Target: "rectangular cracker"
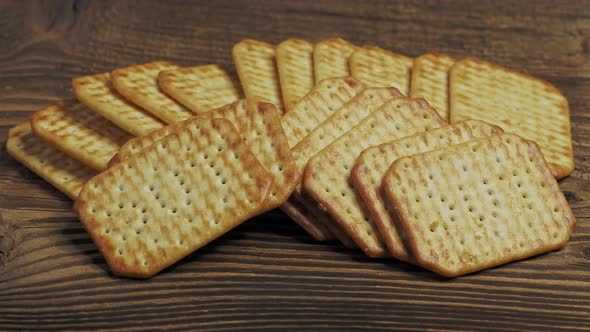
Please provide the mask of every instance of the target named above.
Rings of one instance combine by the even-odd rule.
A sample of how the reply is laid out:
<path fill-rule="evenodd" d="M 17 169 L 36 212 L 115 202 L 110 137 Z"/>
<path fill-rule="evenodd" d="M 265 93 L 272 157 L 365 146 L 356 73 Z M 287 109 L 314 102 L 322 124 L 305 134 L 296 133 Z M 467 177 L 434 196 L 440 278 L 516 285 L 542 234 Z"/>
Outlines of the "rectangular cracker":
<path fill-rule="evenodd" d="M 441 275 L 451 277 L 473 272 L 560 248 L 567 242 L 575 224 L 575 219 L 537 144 L 513 134 L 501 134 L 396 160 L 392 165 L 383 180 L 385 196 L 392 204 L 411 249 L 420 265 Z"/>
<path fill-rule="evenodd" d="M 461 143 L 479 138 L 501 133 L 503 129 L 477 120 L 468 120 L 463 122 L 442 127 L 369 148 L 363 151 L 357 159 L 352 170 L 351 178 L 356 190 L 375 223 L 391 255 L 396 258 L 405 261 L 414 261 L 403 240 L 398 230 L 398 223 L 395 219 L 395 215 L 390 214 L 390 208 L 383 199 L 381 191 L 383 177 L 393 162 L 399 158 Z"/>
<path fill-rule="evenodd" d="M 116 90 L 128 100 L 141 107 L 166 123 L 171 124 L 187 119 L 194 115 L 193 113 L 161 91 L 157 83 L 157 79 L 160 72 L 166 70 L 178 69 L 179 67 L 171 63 L 163 61 L 159 61 L 149 63 L 131 66 L 114 70 L 111 74 L 112 83 Z"/>
<path fill-rule="evenodd" d="M 275 104 L 282 115 L 285 111 L 282 100 L 280 83 L 275 61 L 275 46 L 271 44 L 251 39 L 245 39 L 232 47 L 232 57 L 245 95 L 247 99 L 259 98 L 269 102 Z"/>
<path fill-rule="evenodd" d="M 199 116 L 201 118 L 224 118 L 230 121 L 237 129 L 244 141 L 250 148 L 270 175 L 273 181 L 265 207 L 266 211 L 277 207 L 284 203 L 291 194 L 300 177 L 300 173 L 297 169 L 288 143 L 280 122 L 281 118 L 275 105 L 267 102 L 242 99 Z M 165 127 L 146 136 L 134 138 L 122 146 L 119 152 L 118 159 L 122 160 L 134 155 L 172 133 L 192 124 L 193 118 L 183 122 Z"/>
<path fill-rule="evenodd" d="M 367 45 L 357 49 L 350 57 L 349 62 L 351 75 L 369 86 L 376 87 L 394 87 L 404 94 L 409 96 L 410 87 L 411 71 L 413 62 L 412 58 L 385 50 L 375 46 Z"/>
<path fill-rule="evenodd" d="M 122 276 L 145 278 L 153 275 L 215 239 L 261 211 L 268 194 L 272 181 L 269 175 L 228 120 L 196 118 L 190 125 L 184 127 L 144 150 L 133 157 L 125 160 L 88 181 L 75 201 L 75 210 L 114 274 Z"/>
<path fill-rule="evenodd" d="M 314 87 L 314 80 L 313 53 L 314 45 L 306 40 L 292 38 L 284 41 L 279 44 L 276 49 L 276 61 L 280 82 L 281 89 L 286 112 L 292 110 L 296 103 L 306 95 Z"/>
<path fill-rule="evenodd" d="M 348 60 L 351 55 L 358 47 L 351 43 L 340 38 L 333 38 L 331 39 L 326 39 L 319 42 L 314 46 L 313 56 L 315 79 L 316 84 L 325 79 L 351 76 L 348 63 Z"/>
<path fill-rule="evenodd" d="M 367 88 L 359 93 L 337 110 L 329 116 L 326 120 L 316 127 L 296 145 L 292 149 L 293 155 L 298 168 L 302 173 L 310 159 L 328 145 L 359 123 L 359 122 L 392 98 L 401 96 L 401 94 L 396 88 Z"/>
<path fill-rule="evenodd" d="M 437 110 L 443 119 L 448 120 L 449 116 L 449 85 L 448 78 L 450 69 L 456 61 L 456 60 L 447 55 L 436 53 L 428 53 L 414 59 L 412 69 L 410 95 L 413 98 L 424 98 L 430 103 L 435 110 Z"/>
<path fill-rule="evenodd" d="M 93 110 L 124 130 L 135 136 L 141 136 L 164 126 L 163 122 L 148 112 L 128 101 L 113 88 L 109 73 L 102 73 L 100 74 L 92 75 L 74 78 L 72 81 L 73 90 L 78 100 Z"/>
<path fill-rule="evenodd" d="M 538 143 L 555 178 L 560 179 L 570 174 L 574 168 L 568 101 L 560 91 L 548 82 L 517 72 L 474 58 L 468 58 L 455 63 L 450 72 L 450 116 L 451 122 L 462 121 L 469 118 L 478 119 L 501 127 L 508 132 L 513 132 Z"/>
<path fill-rule="evenodd" d="M 428 104 L 425 100 L 419 99 L 414 100 L 406 97 L 398 97 L 390 100 L 312 158 L 307 165 L 303 178 L 303 186 L 306 192 L 311 195 L 330 216 L 334 218 L 355 241 L 360 248 L 370 257 L 386 257 L 387 252 L 377 229 L 350 182 L 350 174 L 356 158 L 365 148 L 445 125 L 445 121 Z"/>
<path fill-rule="evenodd" d="M 162 91 L 192 111 L 193 113 L 200 114 L 236 101 L 241 98 L 241 94 L 239 83 L 232 79 L 226 69 L 219 65 L 214 64 L 210 65 L 187 67 L 160 71 L 158 78 L 158 85 Z"/>
<path fill-rule="evenodd" d="M 289 141 L 289 145 L 292 147 L 298 143 L 316 127 L 328 118 L 332 114 L 366 87 L 365 85 L 353 78 L 349 77 L 345 78 L 335 78 L 323 80 L 319 83 L 302 99 L 297 103 L 293 109 L 283 116 L 282 120 L 282 124 Z"/>
<path fill-rule="evenodd" d="M 77 101 L 64 101 L 58 104 L 47 107 L 33 114 L 31 121 L 31 125 L 36 135 L 73 158 L 99 172 L 108 168 L 108 162 L 117 152 L 122 144 L 131 138 L 132 136 L 103 117 Z"/>
<path fill-rule="evenodd" d="M 97 174 L 95 171 L 76 161 L 34 135 L 29 122 L 25 122 L 10 129 L 8 135 L 6 146 L 8 153 L 14 158 L 63 193 L 72 199 L 76 198 L 84 183 Z"/>

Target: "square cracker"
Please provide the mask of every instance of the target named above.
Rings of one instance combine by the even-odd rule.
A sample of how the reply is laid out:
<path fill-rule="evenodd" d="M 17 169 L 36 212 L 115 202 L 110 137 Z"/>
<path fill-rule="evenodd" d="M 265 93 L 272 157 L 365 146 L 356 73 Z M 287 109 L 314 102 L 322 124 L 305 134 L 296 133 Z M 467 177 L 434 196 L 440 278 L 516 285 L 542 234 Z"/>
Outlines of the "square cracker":
<path fill-rule="evenodd" d="M 501 133 L 502 129 L 478 120 L 467 120 L 467 121 L 434 129 L 418 134 L 369 148 L 363 151 L 356 161 L 351 174 L 351 178 L 355 188 L 375 223 L 391 255 L 398 259 L 406 261 L 415 261 L 402 240 L 403 235 L 398 232 L 399 227 L 394 214 L 390 213 L 390 208 L 383 199 L 381 190 L 382 184 L 382 179 L 393 162 L 399 158 L 440 148 L 461 143 L 479 138 Z"/>
<path fill-rule="evenodd" d="M 9 130 L 8 139 L 6 145 L 7 150 L 10 155 L 49 183 L 72 199 L 75 199 L 86 181 L 98 173 L 77 161 L 76 161 L 34 135 L 29 122 L 25 122 Z"/>
<path fill-rule="evenodd" d="M 77 101 L 65 101 L 59 104 L 49 106 L 33 114 L 31 121 L 31 125 L 36 135 L 73 158 L 99 172 L 108 168 L 108 162 L 117 152 L 122 144 L 131 138 L 132 136 L 103 117 Z"/>
<path fill-rule="evenodd" d="M 314 87 L 313 54 L 314 45 L 306 40 L 292 38 L 284 41 L 279 44 L 276 49 L 276 61 L 279 75 L 282 94 L 286 112 L 290 111 L 300 99 L 301 99 Z"/>
<path fill-rule="evenodd" d="M 331 78 L 352 76 L 351 75 L 348 64 L 348 60 L 351 55 L 358 47 L 349 42 L 339 38 L 332 38 L 323 40 L 317 43 L 314 48 L 313 57 L 315 78 L 315 82 L 317 83 L 325 79 Z"/>
<path fill-rule="evenodd" d="M 164 126 L 163 122 L 148 112 L 128 101 L 113 88 L 109 73 L 98 74 L 74 78 L 72 81 L 73 90 L 78 100 L 93 110 L 124 130 L 135 136 L 141 136 Z"/>
<path fill-rule="evenodd" d="M 259 213 L 264 205 L 272 181 L 269 175 L 229 121 L 222 119 L 206 119 L 196 118 L 191 123 L 137 154 L 91 179 L 83 188 L 75 202 L 75 208 L 83 224 L 104 257 L 113 273 L 123 276 L 145 278 L 155 274 L 222 235 L 249 218 Z"/>
<path fill-rule="evenodd" d="M 474 58 L 469 58 L 457 62 L 452 68 L 450 74 L 450 116 L 451 122 L 458 122 L 470 118 L 482 120 L 501 127 L 508 132 L 513 132 L 538 143 L 554 176 L 559 179 L 568 175 L 573 171 L 574 167 L 568 100 L 554 86 L 545 81 L 520 73 Z"/>
<path fill-rule="evenodd" d="M 413 59 L 403 55 L 395 53 L 373 46 L 364 46 L 358 49 L 350 56 L 349 63 L 351 75 L 369 86 L 378 87 L 395 87 L 405 95 L 409 95 L 411 72 Z"/>
<path fill-rule="evenodd" d="M 275 46 L 271 44 L 251 39 L 245 39 L 232 47 L 232 57 L 241 83 L 246 97 L 250 99 L 257 98 L 267 101 L 276 105 L 281 114 L 285 112 L 282 99 L 280 83 L 275 61 Z"/>
<path fill-rule="evenodd" d="M 563 246 L 569 238 L 575 224 L 575 219 L 537 144 L 513 134 L 500 134 L 453 146 L 399 159 L 393 163 L 383 180 L 385 196 L 392 204 L 411 249 L 420 265 L 444 276 L 451 277 L 472 272 L 557 249 Z"/>
<path fill-rule="evenodd" d="M 312 196 L 345 230 L 368 256 L 375 257 L 386 257 L 387 252 L 376 227 L 350 182 L 350 173 L 357 157 L 365 148 L 411 135 L 420 132 L 445 125 L 445 121 L 422 99 L 413 100 L 406 97 L 398 97 L 390 100 L 312 158 L 307 165 L 303 178 L 303 186 L 306 192 Z"/>
<path fill-rule="evenodd" d="M 300 177 L 300 173 L 296 169 L 290 148 L 280 122 L 280 115 L 273 104 L 267 102 L 242 99 L 212 111 L 198 116 L 200 118 L 224 118 L 230 121 L 238 131 L 245 142 L 260 161 L 270 175 L 273 181 L 265 207 L 265 211 L 275 208 L 284 203 L 292 192 Z M 180 130 L 193 122 L 193 118 L 179 123 L 165 127 L 148 135 L 134 138 L 122 146 L 117 157 L 118 161 L 126 159 L 138 153 L 144 149 L 174 132 Z"/>
<path fill-rule="evenodd" d="M 161 71 L 158 76 L 158 85 L 162 91 L 195 113 L 200 114 L 236 101 L 241 97 L 240 93 L 239 83 L 233 80 L 227 71 L 222 67 L 215 64 L 210 65 L 187 67 Z"/>
<path fill-rule="evenodd" d="M 348 77 L 346 78 L 333 78 L 324 80 L 320 82 L 302 99 L 297 103 L 293 109 L 283 116 L 282 120 L 282 124 L 289 141 L 289 145 L 292 147 L 298 143 L 316 127 L 328 118 L 332 114 L 361 91 L 365 89 L 365 85 L 353 78 Z"/>
<path fill-rule="evenodd" d="M 433 108 L 437 110 L 443 119 L 448 120 L 449 116 L 449 85 L 448 78 L 450 69 L 456 61 L 456 60 L 446 55 L 437 53 L 428 53 L 414 59 L 412 70 L 410 94 L 411 98 L 423 98 L 429 101 Z"/>
<path fill-rule="evenodd" d="M 171 63 L 162 61 L 131 66 L 114 70 L 111 74 L 112 83 L 116 90 L 127 99 L 151 113 L 166 123 L 175 123 L 189 118 L 195 114 L 162 92 L 159 88 L 157 81 L 159 73 L 164 70 L 178 69 L 179 67 Z"/>

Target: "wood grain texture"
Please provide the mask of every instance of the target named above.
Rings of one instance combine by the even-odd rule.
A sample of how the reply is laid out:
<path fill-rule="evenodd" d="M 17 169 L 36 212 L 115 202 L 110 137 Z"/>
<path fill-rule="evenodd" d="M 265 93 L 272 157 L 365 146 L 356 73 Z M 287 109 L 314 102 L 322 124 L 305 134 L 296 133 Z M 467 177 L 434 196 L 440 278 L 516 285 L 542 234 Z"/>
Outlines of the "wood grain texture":
<path fill-rule="evenodd" d="M 379 1 L 196 1 L 0 1 L 0 226 L 0 331 L 68 331 L 90 330 L 123 331 L 148 330 L 265 331 L 458 330 L 502 331 L 525 330 L 590 331 L 590 93 L 590 1 L 522 1 L 427 1 L 418 3 Z M 472 55 L 546 79 L 562 90 L 570 102 L 576 169 L 571 176 L 559 182 L 579 222 L 570 242 L 563 250 L 452 280 L 439 279 L 429 272 L 397 261 L 368 259 L 358 250 L 345 249 L 339 243 L 316 243 L 282 214 L 274 211 L 255 218 L 156 277 L 143 281 L 115 278 L 108 271 L 104 261 L 72 211 L 71 201 L 8 156 L 4 146 L 9 128 L 56 99 L 71 95 L 71 77 L 109 71 L 116 67 L 163 59 L 183 65 L 218 63 L 231 69 L 231 45 L 246 37 L 276 43 L 291 36 L 313 41 L 339 36 L 358 45 L 372 44 L 413 57 L 433 50 L 459 58 Z"/>

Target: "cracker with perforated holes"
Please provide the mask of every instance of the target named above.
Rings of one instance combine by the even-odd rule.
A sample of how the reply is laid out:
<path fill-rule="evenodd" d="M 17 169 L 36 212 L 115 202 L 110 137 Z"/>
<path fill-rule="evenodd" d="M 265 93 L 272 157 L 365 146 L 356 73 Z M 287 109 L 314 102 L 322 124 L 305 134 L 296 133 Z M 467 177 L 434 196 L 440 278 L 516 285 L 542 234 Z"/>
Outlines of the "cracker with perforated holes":
<path fill-rule="evenodd" d="M 108 162 L 117 152 L 122 144 L 131 138 L 132 136 L 103 117 L 77 101 L 65 101 L 59 104 L 49 106 L 33 114 L 31 124 L 34 132 L 38 136 L 73 158 L 98 171 L 102 171 L 108 168 Z"/>
<path fill-rule="evenodd" d="M 245 95 L 247 99 L 258 98 L 267 101 L 276 105 L 280 113 L 283 114 L 284 110 L 278 73 L 275 62 L 275 46 L 271 44 L 251 39 L 245 39 L 232 47 L 232 57 Z"/>
<path fill-rule="evenodd" d="M 396 160 L 382 181 L 385 197 L 392 203 L 410 247 L 420 265 L 441 275 L 451 277 L 473 272 L 560 248 L 567 242 L 575 225 L 575 219 L 537 144 L 513 134 L 501 134 Z"/>
<path fill-rule="evenodd" d="M 349 69 L 348 60 L 351 55 L 358 47 L 349 42 L 339 38 L 332 38 L 323 40 L 317 43 L 314 48 L 313 56 L 315 80 L 316 83 L 328 78 L 345 77 L 350 76 L 351 74 Z"/>
<path fill-rule="evenodd" d="M 312 131 L 316 127 L 361 91 L 365 89 L 365 85 L 353 78 L 348 77 L 346 78 L 333 78 L 324 80 L 320 82 L 302 99 L 296 104 L 294 108 L 283 116 L 282 120 L 282 124 L 289 141 L 289 145 L 293 147 Z"/>
<path fill-rule="evenodd" d="M 191 124 L 180 129 L 139 153 L 91 179 L 83 188 L 75 202 L 75 210 L 79 214 L 82 223 L 105 258 L 113 273 L 123 276 L 145 278 L 155 274 L 222 235 L 262 210 L 272 182 L 271 178 L 254 154 L 243 141 L 237 130 L 226 119 L 204 119 L 196 118 Z"/>
<path fill-rule="evenodd" d="M 357 157 L 366 148 L 442 126 L 446 124 L 436 111 L 430 107 L 426 101 L 421 99 L 410 99 L 406 97 L 397 97 L 389 101 L 365 118 L 358 124 L 310 159 L 304 172 L 303 181 L 304 190 L 314 198 L 344 229 L 367 255 L 373 257 L 382 257 L 387 256 L 387 252 L 376 227 L 351 184 L 350 179 L 350 173 Z"/>
<path fill-rule="evenodd" d="M 161 61 L 131 66 L 114 70 L 111 74 L 112 83 L 116 90 L 128 100 L 141 107 L 166 123 L 171 124 L 193 117 L 193 113 L 161 91 L 157 82 L 158 76 L 161 71 L 180 68 L 172 63 Z"/>
<path fill-rule="evenodd" d="M 32 131 L 29 122 L 25 122 L 9 130 L 6 147 L 9 154 L 25 166 L 72 199 L 76 198 L 84 183 L 96 174 L 96 172 L 66 155 L 41 139 L 35 136 Z"/>
<path fill-rule="evenodd" d="M 300 172 L 303 172 L 308 161 L 312 157 L 343 134 L 358 124 L 359 122 L 392 98 L 401 96 L 401 94 L 396 88 L 367 88 L 359 93 L 332 114 L 323 122 L 315 128 L 296 145 L 292 149 L 293 155 Z"/>
<path fill-rule="evenodd" d="M 373 46 L 366 45 L 358 49 L 350 56 L 349 63 L 351 75 L 369 86 L 376 87 L 395 87 L 405 95 L 409 95 L 410 85 L 411 71 L 413 59 L 403 55 L 395 53 Z"/>
<path fill-rule="evenodd" d="M 327 226 L 322 223 L 317 221 L 310 209 L 315 207 L 313 205 L 309 206 L 305 205 L 294 199 L 291 198 L 281 205 L 281 210 L 297 224 L 302 228 L 313 238 L 318 241 L 325 241 L 333 239 L 334 235 L 328 230 Z"/>
<path fill-rule="evenodd" d="M 275 105 L 267 102 L 242 99 L 212 111 L 198 116 L 200 118 L 225 118 L 231 122 L 271 176 L 273 183 L 265 209 L 269 210 L 277 207 L 286 201 L 300 178 L 300 173 L 296 168 L 290 148 L 280 122 L 281 118 Z M 165 127 L 146 136 L 133 138 L 122 147 L 117 158 L 119 161 L 130 157 L 170 134 L 192 124 L 193 118 L 183 122 Z"/>
<path fill-rule="evenodd" d="M 313 54 L 314 45 L 306 40 L 292 38 L 284 41 L 277 45 L 276 52 L 276 61 L 280 82 L 281 89 L 286 112 L 290 111 L 300 99 L 301 99 L 314 87 Z"/>
<path fill-rule="evenodd" d="M 437 53 L 428 53 L 414 59 L 412 69 L 410 95 L 413 98 L 425 98 L 439 113 L 446 121 L 449 117 L 449 85 L 448 78 L 450 69 L 456 60 L 446 55 Z"/>
<path fill-rule="evenodd" d="M 135 105 L 128 101 L 113 88 L 109 73 L 98 74 L 74 78 L 72 81 L 73 90 L 78 100 L 116 125 L 133 135 L 138 136 L 145 135 L 152 131 L 160 128 L 164 126 L 163 122 L 148 112 Z"/>
<path fill-rule="evenodd" d="M 234 81 L 227 71 L 222 67 L 215 64 L 210 65 L 187 67 L 161 71 L 158 76 L 158 84 L 161 90 L 196 114 L 200 114 L 236 101 L 241 98 L 239 86 L 239 83 Z"/>
<path fill-rule="evenodd" d="M 520 73 L 474 58 L 469 58 L 458 62 L 450 70 L 450 116 L 451 122 L 458 122 L 470 118 L 482 120 L 501 127 L 508 132 L 513 132 L 538 143 L 554 176 L 559 179 L 568 175 L 573 171 L 574 166 L 568 101 L 557 88 L 545 81 Z"/>
<path fill-rule="evenodd" d="M 399 158 L 461 143 L 479 138 L 502 133 L 502 129 L 478 120 L 470 120 L 435 129 L 369 148 L 363 151 L 356 161 L 351 174 L 351 179 L 359 195 L 376 225 L 391 255 L 396 258 L 406 261 L 414 261 L 407 249 L 399 232 L 397 223 L 394 214 L 390 214 L 390 208 L 383 199 L 381 191 L 382 179 L 392 163 Z"/>

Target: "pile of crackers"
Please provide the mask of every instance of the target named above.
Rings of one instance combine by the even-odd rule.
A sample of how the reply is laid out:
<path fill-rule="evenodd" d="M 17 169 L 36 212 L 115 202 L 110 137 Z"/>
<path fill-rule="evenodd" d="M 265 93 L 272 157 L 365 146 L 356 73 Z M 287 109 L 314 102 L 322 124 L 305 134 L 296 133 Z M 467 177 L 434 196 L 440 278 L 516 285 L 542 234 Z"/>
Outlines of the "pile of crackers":
<path fill-rule="evenodd" d="M 10 130 L 7 146 L 9 154 L 73 199 L 80 219 L 115 275 L 143 278 L 152 276 L 252 217 L 279 207 L 317 241 L 337 240 L 372 257 L 389 257 L 415 264 L 450 278 L 561 248 L 568 241 L 576 221 L 556 181 L 573 172 L 573 158 L 567 98 L 547 82 L 475 58 L 457 59 L 435 52 L 412 58 L 373 46 L 360 47 L 339 38 L 312 43 L 299 39 L 288 39 L 277 45 L 248 39 L 233 46 L 232 53 L 239 83 L 220 65 L 181 67 L 161 60 L 72 79 L 75 97 L 37 111 L 29 121 Z"/>

